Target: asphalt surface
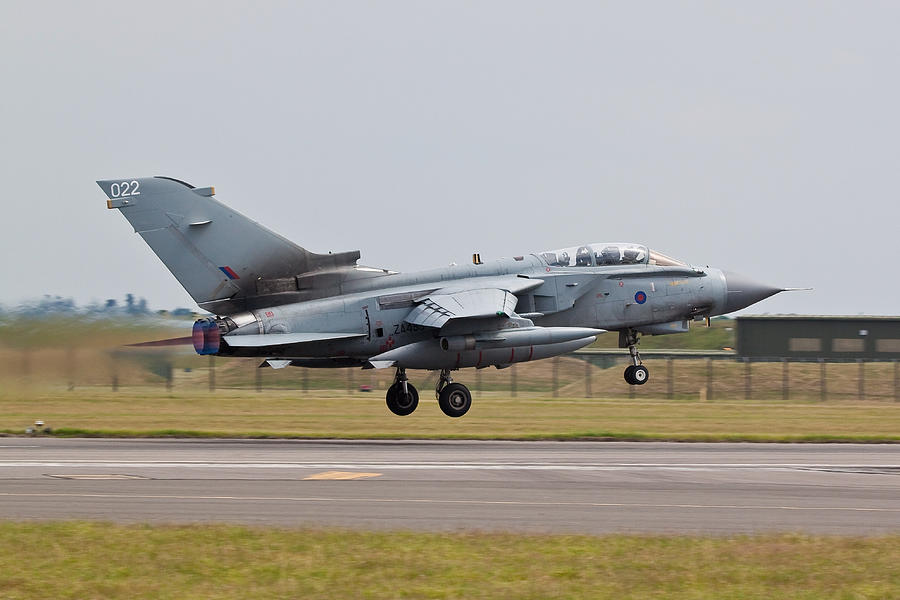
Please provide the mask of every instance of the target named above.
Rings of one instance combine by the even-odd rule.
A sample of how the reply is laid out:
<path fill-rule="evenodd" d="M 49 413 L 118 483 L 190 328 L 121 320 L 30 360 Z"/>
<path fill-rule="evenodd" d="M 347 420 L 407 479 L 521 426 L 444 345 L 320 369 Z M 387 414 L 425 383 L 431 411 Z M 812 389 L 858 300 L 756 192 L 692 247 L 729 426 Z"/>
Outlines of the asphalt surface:
<path fill-rule="evenodd" d="M 122 522 L 223 522 L 301 526 L 345 526 L 375 529 L 464 530 L 601 533 L 627 532 L 728 534 L 741 532 L 798 531 L 814 533 L 869 534 L 900 532 L 900 445 L 833 445 L 423 441 L 117 440 L 30 438 L 0 438 L 0 519 L 92 519 Z"/>

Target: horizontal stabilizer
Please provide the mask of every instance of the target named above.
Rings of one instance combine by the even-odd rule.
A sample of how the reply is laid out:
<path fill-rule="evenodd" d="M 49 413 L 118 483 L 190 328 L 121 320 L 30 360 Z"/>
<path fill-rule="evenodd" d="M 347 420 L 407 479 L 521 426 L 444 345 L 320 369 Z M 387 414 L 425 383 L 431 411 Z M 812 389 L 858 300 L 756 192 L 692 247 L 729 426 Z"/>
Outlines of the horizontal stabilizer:
<path fill-rule="evenodd" d="M 308 333 L 282 333 L 235 335 L 225 335 L 224 340 L 230 347 L 261 347 L 308 343 L 360 337 L 366 337 L 366 333 L 319 332 L 318 332 Z"/>
<path fill-rule="evenodd" d="M 193 345 L 193 336 L 187 336 L 185 337 L 171 338 L 167 339 L 127 344 L 128 347 L 160 347 L 182 345 Z"/>

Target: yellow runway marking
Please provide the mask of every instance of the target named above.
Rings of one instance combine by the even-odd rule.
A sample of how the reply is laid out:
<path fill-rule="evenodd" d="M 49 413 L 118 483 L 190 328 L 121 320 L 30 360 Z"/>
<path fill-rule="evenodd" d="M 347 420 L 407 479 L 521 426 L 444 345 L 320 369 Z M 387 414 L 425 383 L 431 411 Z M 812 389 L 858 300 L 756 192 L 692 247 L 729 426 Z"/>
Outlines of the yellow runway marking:
<path fill-rule="evenodd" d="M 334 471 L 328 471 L 304 477 L 304 480 L 351 480 L 377 477 L 383 475 L 380 473 L 354 472 Z"/>

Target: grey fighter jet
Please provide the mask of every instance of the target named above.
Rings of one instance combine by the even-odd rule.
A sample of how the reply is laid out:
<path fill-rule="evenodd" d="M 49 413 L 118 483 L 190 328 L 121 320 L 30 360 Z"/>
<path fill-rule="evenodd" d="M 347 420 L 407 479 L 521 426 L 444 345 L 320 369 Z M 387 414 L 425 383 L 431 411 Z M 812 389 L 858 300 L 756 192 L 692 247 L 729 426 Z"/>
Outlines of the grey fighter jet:
<path fill-rule="evenodd" d="M 451 379 L 451 372 L 468 367 L 507 367 L 513 364 L 558 356 L 591 344 L 602 331 L 618 330 L 620 347 L 629 349 L 631 360 L 623 376 L 630 385 L 643 385 L 650 377 L 637 349 L 640 334 L 669 334 L 688 331 L 688 321 L 737 311 L 784 290 L 730 272 L 692 266 L 635 243 L 588 243 L 565 249 L 537 252 L 483 263 L 476 254 L 472 263 L 407 274 L 357 264 L 359 251 L 322 254 L 311 253 L 215 200 L 213 187 L 198 188 L 170 177 L 101 180 L 97 182 L 108 198 L 107 207 L 119 210 L 201 308 L 217 316 L 200 319 L 193 325 L 192 344 L 200 355 L 260 357 L 270 366 L 395 368 L 396 376 L 386 395 L 387 406 L 396 415 L 408 415 L 418 407 L 418 391 L 407 379 L 408 368 L 440 371 L 436 392 L 441 410 L 450 417 L 464 416 L 472 404 L 468 387 Z"/>

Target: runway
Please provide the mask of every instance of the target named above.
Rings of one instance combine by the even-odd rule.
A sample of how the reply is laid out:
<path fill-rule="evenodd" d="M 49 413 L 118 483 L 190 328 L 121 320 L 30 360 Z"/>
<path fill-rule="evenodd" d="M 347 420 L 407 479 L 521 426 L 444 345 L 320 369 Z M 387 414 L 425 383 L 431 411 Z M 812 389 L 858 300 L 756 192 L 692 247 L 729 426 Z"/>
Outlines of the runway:
<path fill-rule="evenodd" d="M 743 532 L 798 531 L 813 533 L 868 534 L 900 532 L 900 445 L 728 444 L 420 441 L 137 440 L 0 438 L 0 519 L 86 519 L 125 522 L 221 522 L 297 526 L 341 526 L 377 529 L 458 530 L 589 533 L 629 532 L 726 534 Z"/>

